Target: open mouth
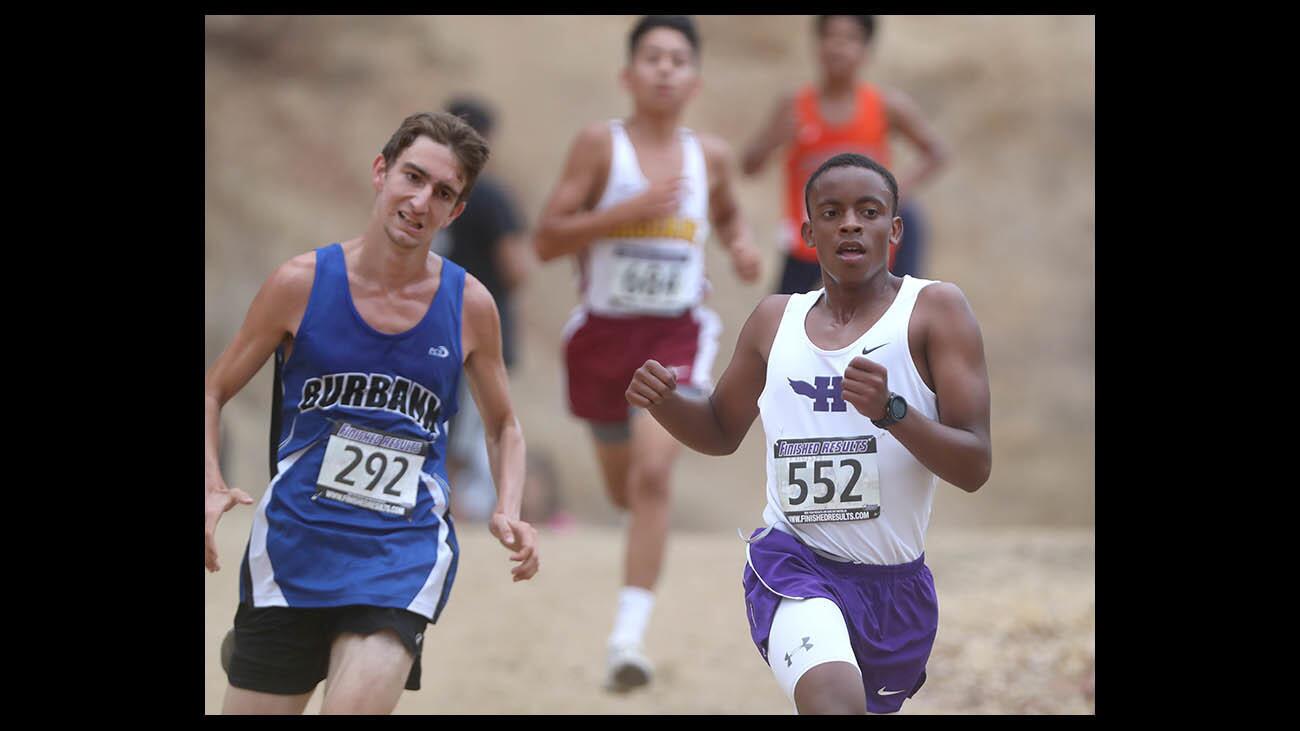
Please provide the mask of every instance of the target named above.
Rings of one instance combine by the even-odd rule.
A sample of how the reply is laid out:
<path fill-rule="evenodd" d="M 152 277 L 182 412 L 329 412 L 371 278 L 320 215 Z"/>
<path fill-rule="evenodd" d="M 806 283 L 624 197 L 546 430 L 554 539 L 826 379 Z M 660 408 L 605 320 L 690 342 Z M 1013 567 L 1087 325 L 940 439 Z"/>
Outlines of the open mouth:
<path fill-rule="evenodd" d="M 423 229 L 424 225 L 411 219 L 403 211 L 398 211 L 398 215 L 401 220 L 413 229 L 418 231 Z"/>
<path fill-rule="evenodd" d="M 836 255 L 842 258 L 859 258 L 866 255 L 865 247 L 860 242 L 849 241 L 842 242 L 837 246 Z"/>

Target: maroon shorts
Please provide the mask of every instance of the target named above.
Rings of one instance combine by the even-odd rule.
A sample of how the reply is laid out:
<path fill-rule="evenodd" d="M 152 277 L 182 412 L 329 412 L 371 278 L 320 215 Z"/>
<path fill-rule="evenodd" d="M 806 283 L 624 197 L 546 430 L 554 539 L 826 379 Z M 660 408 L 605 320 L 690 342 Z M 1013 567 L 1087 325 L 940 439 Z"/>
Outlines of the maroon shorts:
<path fill-rule="evenodd" d="M 679 386 L 688 385 L 704 390 L 711 389 L 711 370 L 721 326 L 716 313 L 704 307 L 696 307 L 677 317 L 640 316 L 610 317 L 593 314 L 582 308 L 576 310 L 564 328 L 564 349 L 570 409 L 579 418 L 599 422 L 621 422 L 627 420 L 629 407 L 625 394 L 635 371 L 650 359 L 675 369 Z"/>

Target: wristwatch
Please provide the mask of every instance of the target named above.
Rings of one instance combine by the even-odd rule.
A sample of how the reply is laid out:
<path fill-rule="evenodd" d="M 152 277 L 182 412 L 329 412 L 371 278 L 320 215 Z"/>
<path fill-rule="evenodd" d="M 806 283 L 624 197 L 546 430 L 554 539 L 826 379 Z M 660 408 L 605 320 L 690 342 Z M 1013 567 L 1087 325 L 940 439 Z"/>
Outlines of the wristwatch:
<path fill-rule="evenodd" d="M 887 429 L 891 426 L 904 418 L 908 408 L 905 399 L 901 396 L 895 393 L 891 392 L 889 399 L 887 400 L 885 417 L 879 420 L 871 419 L 872 423 L 878 428 Z"/>

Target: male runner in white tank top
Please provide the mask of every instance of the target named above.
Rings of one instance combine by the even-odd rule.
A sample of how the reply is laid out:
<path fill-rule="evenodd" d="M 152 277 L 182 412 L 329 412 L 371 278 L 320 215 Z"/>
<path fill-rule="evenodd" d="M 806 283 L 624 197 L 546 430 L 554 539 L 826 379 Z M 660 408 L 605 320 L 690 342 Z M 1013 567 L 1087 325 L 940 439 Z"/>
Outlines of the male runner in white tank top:
<path fill-rule="evenodd" d="M 614 504 L 630 512 L 623 583 L 612 633 L 607 642 L 606 687 L 619 692 L 649 683 L 653 668 L 641 648 L 665 551 L 669 512 L 669 480 L 680 445 L 651 419 L 630 412 L 623 393 L 635 369 L 650 358 L 674 369 L 684 384 L 707 390 L 719 326 L 717 316 L 702 305 L 708 286 L 704 273 L 705 245 L 712 229 L 729 254 L 738 277 L 749 283 L 759 279 L 759 258 L 740 216 L 732 185 L 734 160 L 727 144 L 714 136 L 693 133 L 679 125 L 685 106 L 699 89 L 699 41 L 693 21 L 682 16 L 651 16 L 641 19 L 628 36 L 628 59 L 620 78 L 633 100 L 633 114 L 625 120 L 602 120 L 587 125 L 574 140 L 564 171 L 544 209 L 534 241 L 541 261 L 574 254 L 579 263 L 581 302 L 563 331 L 569 405 L 573 413 L 590 424 L 607 492 Z"/>
<path fill-rule="evenodd" d="M 963 293 L 954 284 L 893 276 L 887 269 L 889 249 L 899 243 L 903 224 L 897 213 L 897 182 L 886 168 L 859 154 L 835 155 L 812 174 L 804 192 L 809 215 L 800 232 L 806 244 L 816 249 L 825 288 L 804 294 L 768 296 L 757 306 L 741 333 L 731 362 L 709 398 L 680 394 L 674 373 L 652 359 L 638 369 L 625 394 L 630 404 L 643 407 L 680 442 L 709 455 L 734 453 L 756 416 L 761 415 L 767 441 L 766 527 L 747 539 L 744 584 L 752 639 L 799 713 L 893 713 L 921 687 L 937 628 L 938 608 L 933 579 L 924 562 L 924 539 L 938 478 L 973 493 L 987 481 L 991 469 L 990 396 L 980 328 Z"/>

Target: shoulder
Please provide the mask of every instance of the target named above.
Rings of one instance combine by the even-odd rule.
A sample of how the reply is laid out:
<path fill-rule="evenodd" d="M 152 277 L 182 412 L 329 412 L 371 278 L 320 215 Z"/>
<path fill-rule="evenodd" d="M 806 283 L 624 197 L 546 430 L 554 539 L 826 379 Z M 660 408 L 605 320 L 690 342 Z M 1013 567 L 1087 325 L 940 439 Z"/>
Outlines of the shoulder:
<path fill-rule="evenodd" d="M 745 326 L 742 337 L 749 337 L 749 346 L 766 362 L 774 344 L 775 338 L 789 301 L 792 295 L 786 294 L 772 294 L 766 296 L 758 303 Z"/>
<path fill-rule="evenodd" d="M 754 315 L 760 317 L 779 320 L 783 314 L 792 295 L 788 294 L 769 294 L 762 299 L 755 308 Z"/>
<path fill-rule="evenodd" d="M 779 325 L 792 294 L 771 294 L 765 296 L 755 307 L 746 324 L 746 329 L 753 329 L 753 336 L 759 338 L 760 343 L 770 341 Z"/>
<path fill-rule="evenodd" d="M 304 299 L 309 295 L 315 278 L 317 252 L 313 250 L 298 255 L 281 264 L 270 276 L 266 283 L 267 288 L 274 294 L 278 296 L 294 296 L 301 295 Z"/>
<path fill-rule="evenodd" d="M 787 89 L 779 93 L 775 98 L 770 108 L 769 117 L 769 122 L 776 119 L 779 119 L 793 112 L 795 109 L 802 91 L 802 87 L 797 89 Z"/>
<path fill-rule="evenodd" d="M 467 319 L 472 322 L 496 312 L 496 302 L 484 284 L 476 277 L 468 272 L 465 272 L 464 287 L 462 302 L 462 309 Z M 448 261 L 444 258 L 444 267 Z"/>
<path fill-rule="evenodd" d="M 611 146 L 612 138 L 609 120 L 595 120 L 583 126 L 575 136 L 573 144 L 576 149 L 608 150 Z"/>
<path fill-rule="evenodd" d="M 868 88 L 874 88 L 875 92 L 882 102 L 887 111 L 891 113 L 904 112 L 910 112 L 917 109 L 917 105 L 910 95 L 897 88 L 877 85 Z"/>
<path fill-rule="evenodd" d="M 949 282 L 937 282 L 923 287 L 917 297 L 916 310 L 927 324 L 942 331 L 949 327 L 958 327 L 972 325 L 978 328 L 973 311 L 965 294 L 956 284 Z"/>
<path fill-rule="evenodd" d="M 568 169 L 569 174 L 577 171 L 596 172 L 609 165 L 612 155 L 612 138 L 608 121 L 598 120 L 587 124 L 577 132 L 570 147 Z"/>
<path fill-rule="evenodd" d="M 918 306 L 924 305 L 927 309 L 938 310 L 945 310 L 964 307 L 968 308 L 969 304 L 963 291 L 955 283 L 944 281 L 938 281 L 934 283 L 923 287 L 918 294 Z"/>

